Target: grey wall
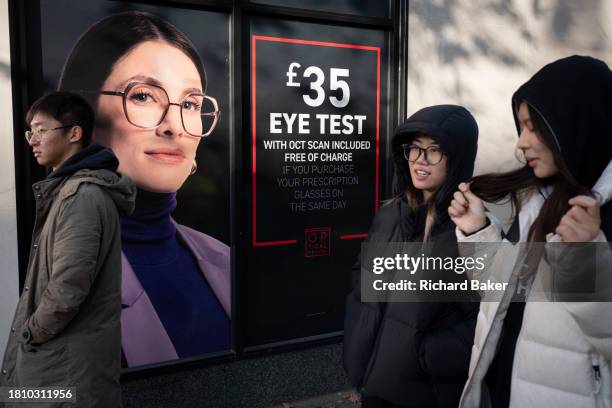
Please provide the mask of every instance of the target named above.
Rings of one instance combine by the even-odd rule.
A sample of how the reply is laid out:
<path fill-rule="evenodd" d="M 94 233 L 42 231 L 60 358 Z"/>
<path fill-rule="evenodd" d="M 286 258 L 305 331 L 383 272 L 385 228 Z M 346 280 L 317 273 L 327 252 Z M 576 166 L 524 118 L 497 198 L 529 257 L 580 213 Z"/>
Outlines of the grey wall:
<path fill-rule="evenodd" d="M 3 356 L 12 317 L 18 298 L 18 271 L 17 248 L 16 203 L 15 196 L 15 176 L 13 138 L 12 95 L 10 75 L 10 52 L 8 18 L 8 0 L 0 0 L 0 144 L 0 298 L 0 357 Z"/>
<path fill-rule="evenodd" d="M 612 1 L 608 0 L 409 0 L 409 22 L 408 115 L 426 105 L 445 103 L 463 104 L 473 112 L 480 126 L 479 150 L 476 168 L 477 173 L 510 169 L 518 164 L 514 158 L 514 147 L 517 137 L 512 117 L 510 100 L 513 92 L 545 64 L 559 58 L 574 54 L 591 55 L 612 64 Z"/>

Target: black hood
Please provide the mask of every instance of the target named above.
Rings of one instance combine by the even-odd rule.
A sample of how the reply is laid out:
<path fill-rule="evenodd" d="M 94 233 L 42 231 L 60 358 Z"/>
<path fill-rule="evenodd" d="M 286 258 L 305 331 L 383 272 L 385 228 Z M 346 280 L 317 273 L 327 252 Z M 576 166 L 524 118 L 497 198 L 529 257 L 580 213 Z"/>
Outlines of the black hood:
<path fill-rule="evenodd" d="M 524 100 L 542 117 L 549 127 L 562 157 L 572 174 L 583 187 L 591 188 L 612 158 L 612 72 L 604 62 L 591 57 L 579 56 L 571 56 L 546 65 L 516 91 L 512 98 L 512 106 L 517 132 L 521 134 L 517 114 L 517 105 Z"/>
<path fill-rule="evenodd" d="M 447 179 L 436 195 L 436 202 L 434 203 L 439 214 L 445 214 L 453 194 L 457 189 L 460 182 L 466 181 L 472 177 L 477 150 L 478 128 L 476 121 L 469 111 L 463 107 L 455 105 L 437 105 L 424 108 L 411 115 L 404 123 L 397 127 L 392 142 L 392 151 L 396 174 L 394 186 L 395 195 L 401 194 L 412 184 L 407 161 L 404 159 L 401 146 L 412 141 L 419 132 L 425 134 L 437 142 L 447 158 Z"/>
<path fill-rule="evenodd" d="M 87 147 L 80 150 L 68 159 L 55 171 L 49 174 L 47 178 L 63 177 L 71 175 L 82 169 L 96 170 L 103 169 L 114 171 L 118 168 L 118 160 L 111 149 L 102 146 L 97 144 L 92 144 Z"/>

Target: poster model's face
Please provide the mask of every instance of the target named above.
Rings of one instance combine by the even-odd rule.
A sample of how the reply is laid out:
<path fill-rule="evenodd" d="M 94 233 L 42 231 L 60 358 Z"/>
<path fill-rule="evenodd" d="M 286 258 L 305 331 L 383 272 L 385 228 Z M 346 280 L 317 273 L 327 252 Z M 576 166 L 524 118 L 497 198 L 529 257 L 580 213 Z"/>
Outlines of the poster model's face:
<path fill-rule="evenodd" d="M 174 192 L 178 190 L 191 172 L 200 138 L 189 135 L 185 130 L 182 123 L 180 106 L 171 104 L 162 122 L 155 128 L 144 128 L 136 126 L 128 120 L 125 113 L 122 98 L 114 95 L 100 95 L 97 114 L 98 118 L 94 134 L 95 140 L 113 150 L 120 162 L 119 171 L 130 177 L 140 189 L 155 192 Z M 110 75 L 103 85 L 103 91 L 123 92 L 126 88 L 135 82 L 153 85 L 163 88 L 166 92 L 170 103 L 182 103 L 189 94 L 202 93 L 202 80 L 194 63 L 185 53 L 166 42 L 160 41 L 147 41 L 138 45 L 117 61 Z M 135 112 L 149 104 L 159 103 L 157 96 L 149 91 L 144 86 L 126 96 L 126 107 L 130 113 L 130 105 Z"/>

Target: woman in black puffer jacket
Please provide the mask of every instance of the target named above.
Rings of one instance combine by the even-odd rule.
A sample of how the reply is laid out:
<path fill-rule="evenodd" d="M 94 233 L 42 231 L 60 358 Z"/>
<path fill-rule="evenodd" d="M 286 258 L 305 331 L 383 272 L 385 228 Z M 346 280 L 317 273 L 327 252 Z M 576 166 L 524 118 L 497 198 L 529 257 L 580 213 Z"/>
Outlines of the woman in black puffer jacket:
<path fill-rule="evenodd" d="M 344 338 L 344 366 L 352 382 L 362 394 L 362 407 L 456 407 L 467 376 L 478 306 L 476 302 L 409 302 L 361 303 L 360 282 L 361 265 L 359 259 L 353 268 L 354 289 L 347 297 Z M 454 223 L 449 219 L 447 208 L 459 183 L 467 180 L 472 176 L 477 148 L 478 127 L 472 115 L 463 107 L 452 105 L 439 105 L 425 108 L 417 112 L 397 128 L 392 143 L 396 174 L 395 183 L 398 196 L 382 207 L 375 217 L 368 236 L 368 242 L 426 242 L 430 245 L 454 249 L 453 254 L 457 255 Z"/>

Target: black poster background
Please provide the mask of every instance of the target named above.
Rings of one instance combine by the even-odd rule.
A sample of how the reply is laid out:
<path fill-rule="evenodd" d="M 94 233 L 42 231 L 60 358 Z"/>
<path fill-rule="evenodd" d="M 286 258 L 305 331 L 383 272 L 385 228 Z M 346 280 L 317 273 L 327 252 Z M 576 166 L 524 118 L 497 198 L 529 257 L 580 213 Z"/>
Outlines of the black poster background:
<path fill-rule="evenodd" d="M 255 165 L 253 175 L 255 207 L 253 211 L 253 245 L 257 247 L 295 241 L 301 242 L 305 228 L 329 228 L 333 237 L 343 239 L 366 233 L 369 225 L 369 218 L 377 207 L 379 139 L 378 107 L 380 74 L 379 69 L 380 48 L 356 45 L 306 41 L 276 37 L 263 37 L 254 36 L 252 40 L 254 79 L 254 113 L 257 127 L 252 127 Z M 298 74 L 309 66 L 317 66 L 326 75 L 332 67 L 349 69 L 349 77 L 341 77 L 349 85 L 350 95 L 348 106 L 341 108 L 334 107 L 326 97 L 320 107 L 309 107 L 301 96 L 318 93 L 309 91 L 309 85 L 314 77 L 302 78 Z M 308 125 L 303 125 L 309 133 L 299 133 L 297 116 L 293 121 L 290 130 L 285 118 L 278 119 L 275 126 L 281 133 L 270 134 L 270 112 L 308 115 Z M 361 121 L 351 120 L 352 134 L 342 134 L 342 129 L 349 133 L 350 127 L 334 126 L 335 131 L 341 134 L 330 134 L 330 120 L 316 115 L 347 115 L 360 117 Z M 287 68 L 296 60 L 301 64 L 301 68 L 294 68 L 300 87 L 287 87 Z M 366 142 L 369 149 L 334 149 L 334 142 Z M 287 147 L 280 149 L 266 148 L 265 141 L 285 143 Z M 333 153 L 352 155 L 350 160 L 328 160 Z M 321 87 L 327 95 L 335 95 L 338 100 L 343 97 L 337 93 L 329 94 L 325 80 Z M 285 154 L 300 154 L 298 161 L 285 158 Z M 320 159 L 308 160 L 309 154 L 318 155 Z M 353 171 L 341 172 L 351 165 Z M 358 122 L 362 122 L 360 135 Z M 307 197 L 309 193 L 320 197 Z M 324 147 L 329 141 L 329 148 Z"/>
<path fill-rule="evenodd" d="M 341 331 L 345 298 L 350 285 L 350 269 L 357 256 L 361 240 L 367 233 L 381 197 L 385 164 L 383 160 L 387 135 L 387 71 L 388 45 L 384 32 L 380 31 L 300 23 L 278 22 L 262 19 L 253 21 L 251 28 L 251 84 L 250 107 L 251 127 L 248 142 L 250 149 L 251 225 L 246 283 L 246 347 Z M 351 115 L 365 115 L 362 133 L 330 135 L 328 122 L 322 135 L 316 114 Z M 281 117 L 280 134 L 270 134 L 270 112 L 308 114 L 310 134 L 299 134 L 296 119 L 290 135 Z M 322 106 L 310 107 L 302 99 L 302 94 L 317 95 L 308 89 L 315 76 L 304 78 L 302 74 L 309 65 L 319 67 L 326 76 L 321 86 L 326 93 Z M 289 141 L 366 141 L 371 145 L 367 150 L 289 148 Z M 330 104 L 329 97 L 342 98 L 342 92 L 330 92 L 330 68 L 349 69 L 350 75 L 339 79 L 346 81 L 350 89 L 350 101 L 346 107 L 338 108 Z M 314 153 L 352 152 L 352 161 L 327 161 L 285 162 L 284 153 Z M 359 182 L 328 186 L 304 185 L 305 179 L 315 177 L 327 179 L 331 176 L 353 177 Z M 314 203 L 328 201 L 346 201 L 342 209 L 331 203 L 329 209 L 297 210 L 289 202 Z M 332 174 L 322 171 L 321 165 L 354 165 L 354 170 L 348 174 Z M 300 63 L 293 81 L 301 83 L 300 87 L 287 87 L 287 70 L 292 62 Z M 265 140 L 285 140 L 288 144 L 285 149 L 266 148 Z M 322 192 L 330 197 L 310 199 L 301 197 L 306 190 Z M 301 175 L 286 169 L 286 165 L 307 167 L 311 173 Z M 300 185 L 281 187 L 278 181 L 283 178 L 300 179 Z M 318 167 L 321 174 L 314 175 L 312 170 Z"/>

